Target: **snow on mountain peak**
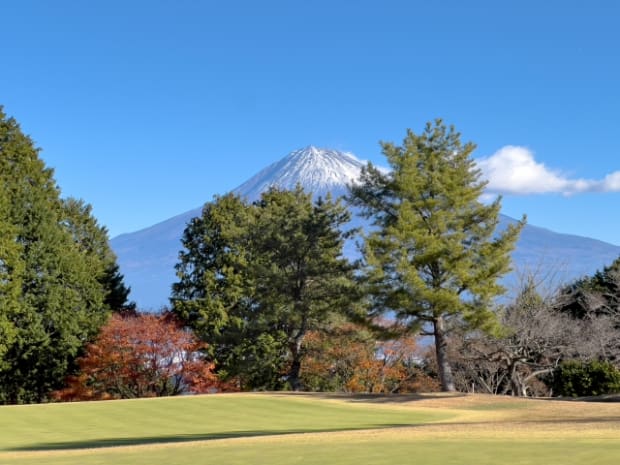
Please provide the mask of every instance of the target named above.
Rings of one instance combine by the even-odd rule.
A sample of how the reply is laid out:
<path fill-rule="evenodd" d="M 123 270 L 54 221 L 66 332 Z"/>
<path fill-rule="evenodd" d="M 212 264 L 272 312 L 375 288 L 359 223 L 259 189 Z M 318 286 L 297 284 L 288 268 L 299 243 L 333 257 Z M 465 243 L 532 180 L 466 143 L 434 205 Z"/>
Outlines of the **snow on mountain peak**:
<path fill-rule="evenodd" d="M 269 166 L 240 186 L 236 188 L 233 192 L 252 201 L 258 199 L 261 193 L 273 186 L 290 190 L 295 188 L 298 183 L 307 191 L 317 195 L 325 195 L 328 191 L 335 195 L 345 194 L 347 185 L 357 181 L 359 177 L 361 169 L 365 164 L 350 153 L 330 149 L 320 148 L 311 145 L 292 152 L 281 160 Z"/>

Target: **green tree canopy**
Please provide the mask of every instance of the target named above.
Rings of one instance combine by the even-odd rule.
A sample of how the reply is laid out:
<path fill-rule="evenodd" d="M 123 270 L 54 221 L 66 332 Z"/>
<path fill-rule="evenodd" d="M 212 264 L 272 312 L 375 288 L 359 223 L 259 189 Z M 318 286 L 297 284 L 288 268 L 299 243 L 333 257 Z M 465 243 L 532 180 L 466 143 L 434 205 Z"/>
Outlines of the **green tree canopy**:
<path fill-rule="evenodd" d="M 331 315 L 345 313 L 351 310 L 356 294 L 353 282 L 353 266 L 342 255 L 342 247 L 349 234 L 340 229 L 350 218 L 343 205 L 330 199 L 314 202 L 299 186 L 295 191 L 269 190 L 256 204 L 249 205 L 233 195 L 221 197 L 206 205 L 200 218 L 196 218 L 188 225 L 183 238 L 184 250 L 180 254 L 177 270 L 179 281 L 173 287 L 172 301 L 175 313 L 192 326 L 211 347 L 220 374 L 239 378 L 243 388 L 279 388 L 284 382 L 294 389 L 301 389 L 300 369 L 304 356 L 304 339 L 308 331 L 318 329 L 329 321 Z"/>
<path fill-rule="evenodd" d="M 97 274 L 98 278 L 106 293 L 105 298 L 105 304 L 112 310 L 119 313 L 135 313 L 135 303 L 128 301 L 130 290 L 125 284 L 117 262 L 117 258 L 110 246 L 107 228 L 100 225 L 92 213 L 92 206 L 80 199 L 70 198 L 62 200 L 63 211 L 62 215 L 63 219 L 62 223 L 70 233 L 75 243 L 81 252 L 99 262 L 103 268 L 103 272 Z"/>
<path fill-rule="evenodd" d="M 4 351 L 3 362 L 0 366 L 0 402 L 33 402 L 45 400 L 49 392 L 60 387 L 76 356 L 86 342 L 95 335 L 107 315 L 108 307 L 105 303 L 107 292 L 103 284 L 106 265 L 99 255 L 85 252 L 83 243 L 74 236 L 73 232 L 51 170 L 41 160 L 32 140 L 22 132 L 15 119 L 7 117 L 0 108 L 0 271 L 3 277 L 0 281 L 0 351 Z"/>
<path fill-rule="evenodd" d="M 560 294 L 561 310 L 577 318 L 583 318 L 594 315 L 598 316 L 603 315 L 617 317 L 620 327 L 620 257 L 613 262 L 590 276 L 586 276 L 577 280 L 561 289 Z"/>
<path fill-rule="evenodd" d="M 15 240 L 16 228 L 10 220 L 10 200 L 6 189 L 0 189 L 0 196 L 0 372 L 10 367 L 5 356 L 15 341 L 17 333 L 16 318 L 19 313 L 19 300 L 21 289 L 21 279 L 23 272 L 23 263 L 21 259 L 21 247 Z"/>
<path fill-rule="evenodd" d="M 471 155 L 475 147 L 472 143 L 461 144 L 459 133 L 439 120 L 428 124 L 420 136 L 409 129 L 401 147 L 390 143 L 381 143 L 391 171 L 387 174 L 370 164 L 362 171 L 361 183 L 351 187 L 350 202 L 360 208 L 363 215 L 374 219 L 375 230 L 367 236 L 364 247 L 365 273 L 373 299 L 375 313 L 393 312 L 397 319 L 416 331 L 420 329 L 434 338 L 442 388 L 447 391 L 455 389 L 447 351 L 449 330 L 454 320 L 476 328 L 490 329 L 496 321 L 491 306 L 492 300 L 504 291 L 496 280 L 509 271 L 510 255 L 524 221 L 497 234 L 500 199 L 488 205 L 479 202 L 485 185 Z"/>

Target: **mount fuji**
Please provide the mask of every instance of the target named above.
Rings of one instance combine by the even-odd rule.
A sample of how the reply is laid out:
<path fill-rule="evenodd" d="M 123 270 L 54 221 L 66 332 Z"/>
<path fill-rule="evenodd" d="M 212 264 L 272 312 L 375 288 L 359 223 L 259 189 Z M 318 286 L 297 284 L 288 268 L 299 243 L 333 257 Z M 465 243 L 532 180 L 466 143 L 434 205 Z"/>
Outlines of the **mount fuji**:
<path fill-rule="evenodd" d="M 174 268 L 181 246 L 180 240 L 186 225 L 192 218 L 201 215 L 202 206 L 141 230 L 118 236 L 111 240 L 111 245 L 118 258 L 118 262 L 126 282 L 132 289 L 130 298 L 136 302 L 140 310 L 157 310 L 167 305 L 172 283 L 176 280 Z M 298 184 L 316 197 L 330 193 L 334 198 L 346 194 L 348 184 L 356 182 L 365 163 L 349 153 L 309 146 L 291 153 L 279 161 L 270 165 L 232 191 L 251 202 L 258 199 L 261 193 L 273 186 L 283 189 L 293 189 Z M 536 271 L 542 274 L 553 272 L 555 281 L 565 282 L 595 271 L 610 263 L 620 255 L 620 247 L 590 238 L 558 233 L 531 225 L 525 225 L 512 257 L 514 273 L 505 280 L 509 286 L 517 281 L 517 274 Z M 500 215 L 500 229 L 517 220 Z M 353 219 L 354 226 L 367 227 L 368 223 L 358 217 Z M 349 244 L 345 249 L 345 255 L 351 256 L 355 253 L 353 245 Z"/>
<path fill-rule="evenodd" d="M 308 147 L 294 151 L 284 158 L 264 169 L 234 190 L 233 192 L 250 201 L 257 200 L 261 194 L 272 186 L 287 190 L 293 190 L 299 183 L 307 192 L 312 192 L 314 196 L 324 196 L 329 192 L 334 198 L 347 194 L 347 185 L 358 180 L 362 168 L 365 164 L 352 154 L 328 149 L 320 149 L 313 146 Z"/>

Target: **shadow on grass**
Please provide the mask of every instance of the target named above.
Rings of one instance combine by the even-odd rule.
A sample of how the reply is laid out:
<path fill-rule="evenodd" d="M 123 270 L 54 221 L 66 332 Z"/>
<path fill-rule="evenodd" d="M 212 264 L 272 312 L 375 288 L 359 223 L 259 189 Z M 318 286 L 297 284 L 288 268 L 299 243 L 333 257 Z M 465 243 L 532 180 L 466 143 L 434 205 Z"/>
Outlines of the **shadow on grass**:
<path fill-rule="evenodd" d="M 581 402 L 604 403 L 620 403 L 620 394 L 592 396 L 580 397 L 564 397 L 560 396 L 556 397 L 514 397 L 507 395 L 497 395 L 498 398 L 511 398 L 517 400 L 521 400 L 525 399 L 533 401 L 550 402 Z"/>
<path fill-rule="evenodd" d="M 319 392 L 315 393 L 311 393 L 313 397 L 363 403 L 403 403 L 419 401 L 431 399 L 452 398 L 458 398 L 471 396 L 473 394 L 459 392 L 443 393 L 415 394 L 372 394 L 326 393 Z M 507 395 L 494 395 L 482 394 L 490 399 L 494 398 L 504 401 L 508 399 L 513 399 L 517 402 L 525 399 L 529 400 L 548 401 L 589 402 L 620 402 L 620 394 L 602 395 L 598 396 L 582 397 L 515 397 Z M 493 408 L 500 404 L 494 404 L 489 406 Z M 308 394 L 301 391 L 298 395 Z M 293 393 L 286 393 L 289 395 Z"/>
<path fill-rule="evenodd" d="M 354 429 L 349 427 L 327 429 L 302 429 L 280 430 L 255 430 L 233 431 L 217 433 L 191 434 L 181 434 L 168 436 L 103 438 L 79 441 L 52 442 L 46 443 L 36 443 L 19 447 L 2 449 L 3 451 L 12 452 L 57 451 L 134 446 L 154 444 L 167 444 L 239 438 L 245 438 L 269 436 L 282 436 L 294 434 L 313 433 L 325 433 L 347 431 L 358 431 L 372 429 L 412 428 L 419 429 L 436 426 L 438 424 L 400 423 L 392 424 L 368 425 Z M 507 425 L 514 424 L 539 426 L 570 423 L 575 424 L 588 424 L 595 423 L 602 424 L 611 423 L 616 424 L 620 422 L 620 417 L 607 417 L 572 419 L 544 420 L 527 420 L 509 421 L 501 424 Z M 457 422 L 443 425 L 448 427 L 463 426 L 482 426 L 493 427 L 493 422 Z"/>
<path fill-rule="evenodd" d="M 183 434 L 166 436 L 105 438 L 77 441 L 38 443 L 17 447 L 4 449 L 4 451 L 20 452 L 33 451 L 49 451 L 86 449 L 157 444 L 180 443 L 224 439 L 269 436 L 279 436 L 304 433 L 323 433 L 343 431 L 351 431 L 369 429 L 384 429 L 417 426 L 413 424 L 403 423 L 401 424 L 391 424 L 371 425 L 360 428 L 310 429 L 276 430 L 244 431 L 235 431 L 216 433 L 192 434 Z"/>
<path fill-rule="evenodd" d="M 457 393 L 444 393 L 422 394 L 360 394 L 338 393 L 312 393 L 313 397 L 328 399 L 362 403 L 405 403 L 430 399 L 455 398 L 466 397 L 468 394 L 456 392 Z"/>
<path fill-rule="evenodd" d="M 552 398 L 555 400 L 571 401 L 590 402 L 610 402 L 608 403 L 616 402 L 620 402 L 620 394 L 612 394 L 610 395 L 605 395 L 582 397 L 569 398 L 565 397 L 560 397 Z"/>

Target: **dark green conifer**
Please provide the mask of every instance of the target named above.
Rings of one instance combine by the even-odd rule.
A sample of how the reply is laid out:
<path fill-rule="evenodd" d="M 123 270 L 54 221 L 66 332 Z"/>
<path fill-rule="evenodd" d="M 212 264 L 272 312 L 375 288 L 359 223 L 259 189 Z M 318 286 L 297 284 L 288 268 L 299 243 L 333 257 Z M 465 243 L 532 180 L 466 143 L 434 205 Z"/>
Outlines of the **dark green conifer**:
<path fill-rule="evenodd" d="M 279 388 L 286 384 L 293 389 L 301 389 L 300 372 L 304 356 L 303 343 L 308 331 L 319 329 L 328 323 L 332 315 L 347 313 L 351 308 L 356 294 L 353 283 L 353 266 L 342 257 L 342 247 L 348 235 L 339 228 L 349 220 L 348 212 L 338 203 L 328 199 L 315 202 L 300 187 L 293 191 L 270 190 L 251 206 L 231 195 L 219 198 L 205 206 L 202 216 L 193 220 L 185 231 L 177 272 L 180 281 L 174 285 L 172 301 L 175 313 L 191 325 L 211 347 L 220 374 L 239 379 L 243 388 Z"/>
<path fill-rule="evenodd" d="M 69 221 L 51 170 L 41 160 L 32 140 L 23 134 L 15 119 L 7 117 L 0 107 L 0 273 L 3 277 L 0 282 L 0 351 L 4 352 L 0 372 L 0 403 L 43 402 L 50 391 L 61 387 L 74 360 L 85 343 L 96 334 L 107 315 L 106 290 L 102 283 L 105 265 L 97 254 L 85 252 L 82 243 L 76 239 L 67 225 Z"/>
<path fill-rule="evenodd" d="M 72 236 L 75 243 L 83 254 L 93 260 L 93 265 L 98 267 L 96 274 L 106 293 L 105 298 L 105 303 L 112 311 L 120 313 L 128 313 L 135 312 L 135 303 L 128 301 L 130 290 L 125 284 L 117 262 L 117 258 L 110 246 L 107 228 L 100 225 L 92 213 L 92 206 L 80 199 L 68 198 L 63 200 L 63 224 Z"/>

